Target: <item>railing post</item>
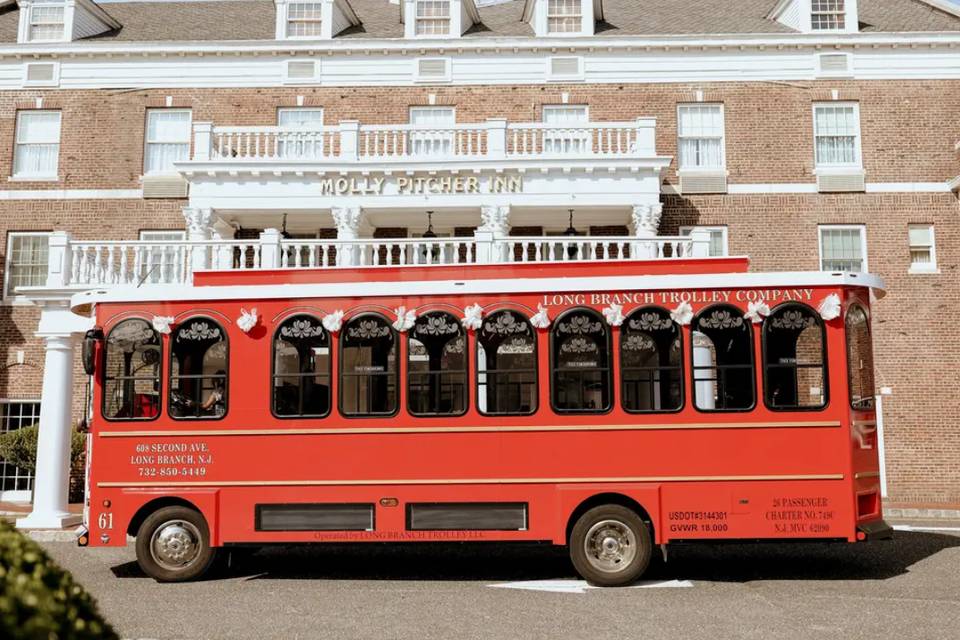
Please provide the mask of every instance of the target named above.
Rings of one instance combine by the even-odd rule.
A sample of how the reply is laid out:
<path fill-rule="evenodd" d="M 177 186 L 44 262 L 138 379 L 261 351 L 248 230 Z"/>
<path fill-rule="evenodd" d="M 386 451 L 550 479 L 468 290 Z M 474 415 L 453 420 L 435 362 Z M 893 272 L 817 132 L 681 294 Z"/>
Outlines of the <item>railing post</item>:
<path fill-rule="evenodd" d="M 498 160 L 505 159 L 507 155 L 507 120 L 503 118 L 488 118 L 486 122 L 487 136 L 487 146 L 486 155 L 489 159 Z"/>
<path fill-rule="evenodd" d="M 691 257 L 700 258 L 710 256 L 710 234 L 709 230 L 702 228 L 694 228 L 690 234 L 692 245 Z"/>
<path fill-rule="evenodd" d="M 46 282 L 46 288 L 62 288 L 70 284 L 72 261 L 72 256 L 70 243 L 71 237 L 67 231 L 56 231 L 50 234 L 48 241 L 48 270 Z"/>
<path fill-rule="evenodd" d="M 268 228 L 259 234 L 260 248 L 260 263 L 259 267 L 263 269 L 276 269 L 281 267 L 281 253 L 282 249 L 281 244 L 282 236 L 280 231 L 275 228 Z M 257 269 L 257 264 L 253 266 Z"/>
<path fill-rule="evenodd" d="M 194 160 L 201 161 L 206 161 L 211 159 L 213 154 L 213 122 L 196 122 L 193 127 L 194 131 Z"/>
<path fill-rule="evenodd" d="M 633 155 L 638 156 L 643 156 L 656 155 L 656 141 L 655 137 L 656 131 L 656 118 L 637 118 L 636 123 L 636 136 L 635 147 L 633 150 Z"/>
<path fill-rule="evenodd" d="M 359 156 L 359 135 L 360 123 L 356 120 L 345 120 L 340 122 L 340 150 L 339 157 L 346 161 L 357 161 Z"/>
<path fill-rule="evenodd" d="M 490 264 L 496 262 L 497 255 L 496 238 L 494 232 L 477 228 L 474 232 L 476 264 Z"/>

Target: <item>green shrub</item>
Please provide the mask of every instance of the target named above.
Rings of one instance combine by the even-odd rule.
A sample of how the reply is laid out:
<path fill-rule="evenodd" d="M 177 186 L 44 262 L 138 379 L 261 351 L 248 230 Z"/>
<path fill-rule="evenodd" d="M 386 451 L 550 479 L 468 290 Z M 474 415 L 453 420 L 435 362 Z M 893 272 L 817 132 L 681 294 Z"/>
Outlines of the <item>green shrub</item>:
<path fill-rule="evenodd" d="M 40 546 L 17 531 L 8 523 L 0 521 L 0 638 L 13 640 L 54 639 L 60 640 L 113 639 L 118 637 L 115 631 L 100 615 L 94 599 L 75 581 L 70 573 L 63 570 L 50 559 Z"/>
<path fill-rule="evenodd" d="M 31 473 L 35 473 L 38 433 L 38 425 L 30 426 L 0 434 L 0 458 L 7 462 Z M 71 472 L 78 473 L 83 473 L 83 460 L 85 452 L 85 435 L 73 430 L 71 440 Z"/>

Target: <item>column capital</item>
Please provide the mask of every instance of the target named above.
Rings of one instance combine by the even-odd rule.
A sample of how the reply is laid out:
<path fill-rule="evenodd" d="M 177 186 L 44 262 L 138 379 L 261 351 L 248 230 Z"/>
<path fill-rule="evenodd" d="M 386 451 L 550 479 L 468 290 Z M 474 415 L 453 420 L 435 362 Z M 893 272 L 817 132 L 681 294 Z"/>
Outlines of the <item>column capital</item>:
<path fill-rule="evenodd" d="M 509 219 L 511 209 L 509 205 L 481 205 L 481 217 L 482 223 L 478 230 L 493 232 L 494 234 L 504 236 L 508 234 L 510 227 Z"/>
<path fill-rule="evenodd" d="M 331 208 L 331 214 L 338 232 L 338 237 L 350 239 L 356 238 L 364 221 L 364 214 L 362 208 L 358 206 L 336 206 Z"/>
<path fill-rule="evenodd" d="M 637 237 L 656 237 L 659 232 L 659 228 L 662 216 L 663 207 L 662 203 L 652 203 L 633 205 L 631 213 L 631 225 L 633 229 L 633 234 Z"/>
<path fill-rule="evenodd" d="M 208 239 L 211 232 L 211 224 L 213 220 L 213 211 L 211 208 L 191 207 L 184 207 L 182 211 L 187 227 L 188 239 Z"/>

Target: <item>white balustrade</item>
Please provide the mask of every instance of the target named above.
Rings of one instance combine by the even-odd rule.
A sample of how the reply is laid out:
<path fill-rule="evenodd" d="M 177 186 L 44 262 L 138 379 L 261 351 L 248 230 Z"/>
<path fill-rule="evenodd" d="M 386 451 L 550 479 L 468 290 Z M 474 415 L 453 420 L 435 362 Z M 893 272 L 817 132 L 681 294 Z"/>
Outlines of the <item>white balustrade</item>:
<path fill-rule="evenodd" d="M 426 127 L 414 125 L 372 125 L 359 127 L 358 153 L 360 157 L 372 159 L 399 158 L 445 158 L 456 157 L 465 158 L 482 157 L 486 155 L 486 127 L 474 125 L 454 125 L 447 127 Z"/>
<path fill-rule="evenodd" d="M 339 128 L 323 127 L 312 129 L 273 126 L 271 127 L 213 127 L 211 139 L 212 148 L 211 159 L 263 160 L 268 159 L 295 160 L 331 158 L 335 156 Z"/>
<path fill-rule="evenodd" d="M 507 156 L 520 158 L 533 157 L 571 156 L 598 157 L 639 157 L 645 155 L 655 155 L 655 149 L 648 147 L 648 137 L 640 134 L 646 131 L 636 123 L 596 123 L 568 126 L 561 126 L 539 123 L 525 123 L 507 125 Z"/>
<path fill-rule="evenodd" d="M 494 254 L 502 256 L 508 262 L 608 261 L 693 258 L 707 256 L 710 242 L 703 242 L 687 237 L 660 237 L 650 238 L 595 236 L 567 236 L 539 237 L 508 237 L 498 241 L 502 249 Z"/>

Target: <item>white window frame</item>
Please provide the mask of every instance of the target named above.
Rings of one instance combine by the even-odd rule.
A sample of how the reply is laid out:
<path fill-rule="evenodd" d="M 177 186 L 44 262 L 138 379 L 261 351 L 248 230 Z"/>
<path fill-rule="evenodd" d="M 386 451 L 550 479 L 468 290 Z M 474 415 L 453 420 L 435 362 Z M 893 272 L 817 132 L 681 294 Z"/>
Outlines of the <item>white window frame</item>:
<path fill-rule="evenodd" d="M 10 466 L 14 468 L 14 473 L 11 477 L 15 480 L 20 479 L 26 479 L 30 488 L 25 490 L 19 489 L 4 490 L 0 481 L 0 501 L 29 501 L 31 493 L 34 487 L 35 475 L 25 471 L 21 468 Z M 17 399 L 5 399 L 0 399 L 0 405 L 6 407 L 10 405 L 36 405 L 35 410 L 29 413 L 39 422 L 41 398 Z M 7 427 L 11 420 L 6 408 L 0 415 L 0 434 L 8 432 Z M 21 420 L 25 414 L 21 411 L 17 418 Z M 8 464 L 4 463 L 4 472 Z M 31 426 L 27 424 L 20 427 Z"/>
<path fill-rule="evenodd" d="M 833 0 L 842 3 L 842 5 L 839 11 L 816 10 L 815 6 L 818 0 L 810 0 L 810 28 L 812 33 L 829 33 L 844 32 L 849 30 L 848 20 L 850 19 L 849 4 L 849 0 Z M 833 27 L 823 28 L 815 27 L 815 16 L 838 16 L 844 24 Z M 832 0 L 825 0 L 824 1 L 828 2 Z"/>
<path fill-rule="evenodd" d="M 413 0 L 413 35 L 417 38 L 427 38 L 448 37 L 454 35 L 454 11 L 453 0 Z M 447 17 L 421 16 L 419 11 L 422 4 L 430 2 L 439 2 L 441 1 L 445 2 L 447 9 Z M 445 20 L 447 23 L 447 29 L 446 33 L 420 33 L 419 28 L 421 24 L 426 22 L 435 23 L 439 23 Z"/>
<path fill-rule="evenodd" d="M 410 131 L 408 152 L 415 156 L 432 156 L 447 157 L 453 155 L 456 135 L 454 131 L 444 132 L 418 131 L 414 129 Z M 410 125 L 414 126 L 414 113 L 419 112 L 449 113 L 450 124 L 439 124 L 435 126 L 439 129 L 456 125 L 456 108 L 452 106 L 414 106 L 409 109 L 408 116 Z"/>
<path fill-rule="evenodd" d="M 294 0 L 286 3 L 283 25 L 283 39 L 296 40 L 301 40 L 320 39 L 324 38 L 324 29 L 323 2 L 316 0 Z M 295 19 L 291 18 L 291 9 L 296 5 L 315 5 L 320 17 L 315 19 Z M 290 27 L 294 22 L 308 24 L 319 24 L 319 34 L 294 35 L 290 35 Z"/>
<path fill-rule="evenodd" d="M 574 13 L 551 13 L 550 8 L 550 0 L 544 0 L 546 6 L 544 7 L 545 17 L 545 31 L 547 36 L 558 36 L 583 35 L 583 26 L 584 0 L 565 0 L 575 5 L 579 9 Z M 550 23 L 552 19 L 562 20 L 565 19 L 576 19 L 576 29 L 568 31 L 566 30 L 557 31 L 551 30 Z M 564 0 L 559 1 L 564 2 Z"/>
<path fill-rule="evenodd" d="M 586 153 L 591 147 L 591 133 L 588 129 L 564 133 L 564 124 L 556 124 L 556 129 L 544 129 L 543 134 L 543 153 L 547 154 L 570 155 L 576 155 Z M 590 124 L 590 113 L 588 105 L 580 104 L 554 104 L 552 105 L 543 105 L 541 116 L 542 123 L 548 126 L 548 114 L 552 112 L 581 110 L 583 120 L 579 120 L 569 126 L 584 125 Z"/>
<path fill-rule="evenodd" d="M 726 136 L 725 107 L 723 103 L 709 102 L 678 103 L 676 112 L 677 122 L 677 155 L 678 171 L 693 173 L 726 173 Z M 681 134 L 681 114 L 685 108 L 719 107 L 720 123 L 720 136 L 686 135 Z M 721 164 L 717 166 L 681 166 L 681 140 L 686 139 L 699 139 L 703 140 L 719 138 L 720 144 L 720 152 Z"/>
<path fill-rule="evenodd" d="M 862 132 L 859 102 L 847 101 L 833 101 L 829 102 L 816 102 L 812 104 L 814 160 L 816 169 L 831 172 L 835 170 L 844 171 L 861 171 L 863 167 L 862 160 Z M 818 156 L 818 138 L 823 137 L 838 137 L 819 134 L 817 128 L 817 112 L 819 108 L 852 107 L 856 128 L 854 136 L 856 159 L 850 163 L 821 163 Z"/>
<path fill-rule="evenodd" d="M 68 9 L 65 3 L 38 3 L 29 5 L 28 17 L 26 26 L 25 41 L 33 43 L 63 42 L 69 40 L 67 28 L 68 22 Z M 32 38 L 33 27 L 41 24 L 47 25 L 54 24 L 62 24 L 62 29 L 59 37 L 51 38 Z M 34 16 L 38 9 L 42 10 L 50 8 L 59 9 L 61 12 L 61 22 L 37 22 Z"/>
<path fill-rule="evenodd" d="M 14 238 L 30 237 L 43 237 L 47 238 L 48 244 L 47 267 L 49 268 L 49 239 L 52 234 L 51 232 L 37 231 L 12 231 L 7 233 L 5 261 L 3 279 L 2 300 L 8 303 L 25 303 L 28 301 L 23 296 L 10 291 L 10 281 L 13 263 L 12 262 Z"/>
<path fill-rule="evenodd" d="M 696 230 L 704 231 L 710 234 L 719 233 L 721 240 L 721 254 L 715 255 L 711 253 L 709 257 L 724 257 L 729 256 L 728 233 L 728 227 L 725 225 L 691 225 L 689 226 L 681 226 L 678 231 L 680 236 L 690 236 Z M 711 236 L 711 250 L 713 239 Z"/>
<path fill-rule="evenodd" d="M 936 244 L 935 225 L 931 223 L 917 223 L 908 225 L 908 248 L 910 255 L 910 262 L 909 273 L 914 274 L 921 274 L 940 273 L 937 262 L 936 251 Z M 925 245 L 913 244 L 909 237 L 909 232 L 914 229 L 929 229 L 929 244 Z M 912 256 L 914 247 L 929 249 L 930 255 L 930 263 L 914 263 Z"/>
<path fill-rule="evenodd" d="M 846 231 L 855 230 L 859 232 L 860 237 L 862 268 L 861 273 L 869 273 L 867 246 L 867 240 L 866 225 L 860 224 L 822 224 L 818 226 L 818 245 L 819 271 L 832 272 L 836 270 L 824 268 L 823 233 L 826 230 Z"/>
<path fill-rule="evenodd" d="M 182 248 L 173 246 L 160 248 L 154 247 L 146 250 L 141 265 L 141 272 L 137 274 L 138 281 L 143 280 L 154 284 L 174 282 L 178 267 L 186 249 L 186 244 Z M 139 235 L 139 240 L 145 242 L 186 241 L 186 231 L 174 229 L 166 230 L 154 229 L 152 230 L 140 230 Z"/>
<path fill-rule="evenodd" d="M 62 136 L 62 114 L 59 110 L 45 109 L 25 109 L 16 111 L 15 128 L 14 155 L 10 181 L 59 181 L 59 155 Z M 46 145 L 55 143 L 20 142 L 21 130 L 21 117 L 25 114 L 56 114 L 57 118 L 56 167 L 52 173 L 40 173 L 36 174 L 17 172 L 17 157 L 22 147 L 34 145 Z"/>
<path fill-rule="evenodd" d="M 143 175 L 148 176 L 177 175 L 176 169 L 147 171 L 147 165 L 151 144 L 185 144 L 187 148 L 186 158 L 189 159 L 192 146 L 192 109 L 188 108 L 148 108 L 145 113 Z M 149 123 L 151 114 L 160 112 L 180 112 L 188 114 L 187 135 L 186 140 L 177 142 L 169 141 L 150 141 L 149 136 L 150 127 Z"/>

